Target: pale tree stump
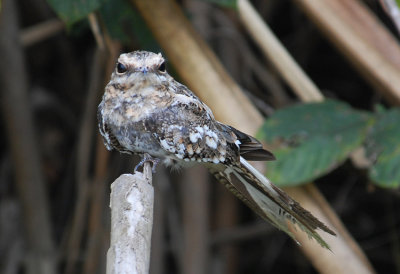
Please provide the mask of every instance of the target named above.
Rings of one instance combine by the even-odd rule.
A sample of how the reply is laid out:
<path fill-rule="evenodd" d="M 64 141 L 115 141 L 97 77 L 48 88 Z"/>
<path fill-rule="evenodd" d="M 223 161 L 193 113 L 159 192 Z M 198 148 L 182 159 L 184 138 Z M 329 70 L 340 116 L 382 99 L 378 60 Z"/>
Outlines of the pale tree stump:
<path fill-rule="evenodd" d="M 110 247 L 107 254 L 107 274 L 128 274 L 139 273 L 137 274 L 149 273 L 150 252 L 153 217 L 154 189 L 152 185 L 152 171 L 149 163 L 144 163 L 144 173 L 137 172 L 134 174 L 124 174 L 115 180 L 111 186 L 111 195 L 110 199 L 111 215 L 111 234 Z"/>

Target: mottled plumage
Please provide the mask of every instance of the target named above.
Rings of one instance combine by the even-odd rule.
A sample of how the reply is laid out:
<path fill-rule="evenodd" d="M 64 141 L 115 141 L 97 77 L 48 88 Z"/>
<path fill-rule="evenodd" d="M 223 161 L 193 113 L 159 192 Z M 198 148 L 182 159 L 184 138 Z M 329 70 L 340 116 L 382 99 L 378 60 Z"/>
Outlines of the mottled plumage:
<path fill-rule="evenodd" d="M 293 237 L 289 230 L 287 220 L 296 224 L 310 236 L 314 238 L 324 247 L 328 247 L 315 229 L 319 229 L 334 235 L 332 231 L 292 199 L 284 192 L 272 184 L 261 174 L 250 165 L 246 160 L 273 160 L 274 156 L 269 152 L 254 138 L 229 126 L 216 121 L 210 109 L 185 86 L 174 80 L 165 70 L 165 61 L 162 55 L 144 51 L 137 51 L 131 53 L 121 54 L 115 69 L 107 86 L 102 100 L 98 108 L 99 129 L 104 139 L 104 143 L 109 150 L 115 149 L 120 152 L 141 155 L 148 154 L 155 158 L 161 159 L 165 164 L 183 166 L 198 162 L 207 166 L 217 179 L 258 214 Z"/>

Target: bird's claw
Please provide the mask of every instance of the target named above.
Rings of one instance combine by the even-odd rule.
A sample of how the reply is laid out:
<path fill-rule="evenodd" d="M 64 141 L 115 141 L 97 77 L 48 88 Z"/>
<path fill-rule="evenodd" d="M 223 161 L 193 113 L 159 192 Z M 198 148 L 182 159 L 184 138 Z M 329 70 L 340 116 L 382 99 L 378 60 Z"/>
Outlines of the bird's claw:
<path fill-rule="evenodd" d="M 134 169 L 134 173 L 136 173 L 139 167 L 143 166 L 145 162 L 151 162 L 152 164 L 152 173 L 155 173 L 156 171 L 157 164 L 160 162 L 160 159 L 152 157 L 150 154 L 147 153 L 146 152 L 140 162 L 136 165 Z"/>

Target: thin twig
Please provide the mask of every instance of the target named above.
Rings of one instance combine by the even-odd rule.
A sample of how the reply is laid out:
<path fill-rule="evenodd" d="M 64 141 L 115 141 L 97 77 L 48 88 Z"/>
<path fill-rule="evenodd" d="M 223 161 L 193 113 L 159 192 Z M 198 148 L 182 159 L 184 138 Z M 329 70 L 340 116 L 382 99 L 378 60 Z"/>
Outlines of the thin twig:
<path fill-rule="evenodd" d="M 92 32 L 95 38 L 97 44 L 100 49 L 103 50 L 105 49 L 105 43 L 104 38 L 102 34 L 100 25 L 96 17 L 95 12 L 94 14 L 93 12 L 88 15 L 88 18 Z"/>
<path fill-rule="evenodd" d="M 21 43 L 24 47 L 28 47 L 49 38 L 54 35 L 58 33 L 64 29 L 64 24 L 61 20 L 57 19 L 51 19 L 34 25 L 22 30 L 20 34 L 20 39 Z"/>

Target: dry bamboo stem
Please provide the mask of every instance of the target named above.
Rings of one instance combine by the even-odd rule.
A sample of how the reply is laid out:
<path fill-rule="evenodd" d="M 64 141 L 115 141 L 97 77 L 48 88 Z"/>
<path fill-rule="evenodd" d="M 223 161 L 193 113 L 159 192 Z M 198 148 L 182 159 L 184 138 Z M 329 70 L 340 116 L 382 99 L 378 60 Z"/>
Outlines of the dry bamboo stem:
<path fill-rule="evenodd" d="M 368 9 L 360 1 L 354 0 L 338 0 L 334 1 L 326 0 L 297 0 L 295 1 L 306 13 L 332 42 L 351 61 L 364 77 L 382 93 L 392 105 L 400 105 L 400 79 L 399 75 L 400 65 L 400 48 L 397 41 Z"/>
<path fill-rule="evenodd" d="M 238 0 L 238 11 L 240 19 L 248 31 L 266 56 L 273 64 L 287 83 L 302 101 L 323 101 L 323 96 L 315 85 L 298 65 L 284 47 L 275 36 L 248 0 Z"/>
<path fill-rule="evenodd" d="M 152 173 L 150 163 L 145 163 L 143 173 L 137 172 L 134 174 L 124 174 L 114 181 L 111 187 L 112 190 L 110 198 L 111 216 L 111 231 L 110 248 L 107 254 L 107 274 L 129 273 L 136 274 L 140 274 L 149 273 L 150 256 L 151 236 L 153 221 L 154 189 L 152 185 Z"/>

